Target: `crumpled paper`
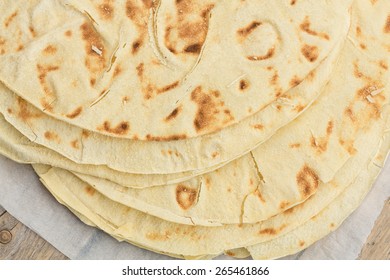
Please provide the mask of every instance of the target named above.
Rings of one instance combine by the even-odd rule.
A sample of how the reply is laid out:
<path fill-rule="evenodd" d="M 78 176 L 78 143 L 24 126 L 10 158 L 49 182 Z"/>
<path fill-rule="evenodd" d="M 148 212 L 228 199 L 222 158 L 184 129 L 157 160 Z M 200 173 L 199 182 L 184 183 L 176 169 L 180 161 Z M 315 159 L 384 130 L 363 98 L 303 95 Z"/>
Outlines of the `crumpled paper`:
<path fill-rule="evenodd" d="M 31 167 L 27 165 L 21 165 L 0 156 L 0 204 L 12 215 L 21 222 L 41 236 L 70 259 L 115 260 L 119 259 L 154 260 L 161 260 L 170 258 L 141 249 L 124 242 L 119 242 L 98 229 L 90 227 L 82 223 L 66 208 L 58 203 L 42 185 Z M 357 258 L 383 207 L 384 203 L 390 196 L 390 161 L 388 161 L 373 188 L 362 204 L 343 224 L 340 228 L 302 252 L 283 259 L 353 259 Z M 227 259 L 227 257 L 221 257 L 218 259 Z"/>

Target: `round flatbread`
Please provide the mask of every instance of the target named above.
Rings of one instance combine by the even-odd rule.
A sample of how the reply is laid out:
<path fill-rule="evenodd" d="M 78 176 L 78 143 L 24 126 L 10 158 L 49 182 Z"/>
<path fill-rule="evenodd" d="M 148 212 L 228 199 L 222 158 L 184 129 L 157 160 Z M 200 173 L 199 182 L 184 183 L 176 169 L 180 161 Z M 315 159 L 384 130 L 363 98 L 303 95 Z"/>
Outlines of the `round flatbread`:
<path fill-rule="evenodd" d="M 227 145 L 222 130 L 234 125 L 241 127 L 241 122 L 272 105 L 280 101 L 280 97 L 290 99 L 283 95 L 307 78 L 343 39 L 350 23 L 349 8 L 352 1 L 302 1 L 292 4 L 288 1 L 190 1 L 118 1 L 108 4 L 98 4 L 94 1 L 41 0 L 25 3 L 3 0 L 0 11 L 5 10 L 0 19 L 7 23 L 0 35 L 4 42 L 0 58 L 0 81 L 17 94 L 47 114 L 76 126 L 112 137 L 126 138 L 148 143 L 148 155 L 118 161 L 122 171 L 136 173 L 175 173 L 209 168 L 240 156 L 271 136 L 274 131 L 291 120 L 313 100 L 316 94 L 300 105 L 299 95 L 285 103 L 295 104 L 296 113 L 283 117 L 285 110 L 275 111 L 240 132 L 247 135 L 247 143 L 236 144 L 241 142 L 240 134 L 229 132 Z M 164 150 L 172 150 L 178 153 L 178 158 L 161 155 Z M 105 164 L 101 157 L 95 155 L 88 163 Z M 17 48 L 13 39 L 16 33 L 21 33 Z M 180 143 L 160 144 L 176 140 Z M 128 148 L 124 151 L 131 153 L 132 149 Z M 64 133 L 56 133 L 61 137 Z"/>

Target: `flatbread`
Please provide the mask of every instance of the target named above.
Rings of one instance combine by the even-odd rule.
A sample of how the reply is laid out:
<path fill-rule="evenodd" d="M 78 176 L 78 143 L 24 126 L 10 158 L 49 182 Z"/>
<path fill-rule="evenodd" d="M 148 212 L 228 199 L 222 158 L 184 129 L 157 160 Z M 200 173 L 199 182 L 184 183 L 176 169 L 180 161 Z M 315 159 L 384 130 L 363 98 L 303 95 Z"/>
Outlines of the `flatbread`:
<path fill-rule="evenodd" d="M 360 43 L 365 45 L 364 53 L 355 47 L 354 39 L 359 40 L 358 35 L 352 31 L 340 57 L 331 80 L 318 100 L 295 121 L 279 131 L 268 141 L 246 155 L 219 169 L 182 183 L 142 190 L 130 189 L 108 181 L 77 173 L 76 176 L 94 187 L 100 192 L 111 199 L 128 206 L 172 222 L 200 225 L 212 225 L 246 223 L 255 223 L 266 219 L 303 201 L 315 192 L 319 182 L 328 183 L 349 158 L 365 148 L 370 139 L 372 131 L 380 122 L 381 112 L 390 99 L 390 92 L 384 88 L 390 82 L 390 71 L 382 67 L 379 62 L 390 64 L 390 57 L 385 51 L 381 52 L 376 42 L 369 39 L 360 39 Z M 369 27 L 360 27 L 361 35 L 366 33 Z M 357 22 L 353 25 L 352 30 L 356 30 Z"/>
<path fill-rule="evenodd" d="M 365 56 L 361 55 L 361 50 L 356 48 L 352 39 L 358 39 L 358 35 L 351 31 L 332 78 L 319 99 L 298 119 L 275 134 L 273 138 L 248 154 L 217 170 L 180 183 L 139 190 L 130 188 L 99 178 L 83 174 L 79 172 L 75 173 L 80 179 L 91 185 L 108 198 L 130 207 L 166 220 L 182 224 L 210 226 L 219 226 L 225 224 L 254 223 L 265 220 L 302 202 L 315 193 L 320 183 L 328 183 L 349 158 L 366 149 L 367 143 L 371 141 L 371 134 L 377 134 L 381 129 L 380 123 L 381 111 L 389 99 L 390 92 L 383 89 L 389 80 L 390 72 L 384 71 L 377 61 L 388 63 L 389 59 L 385 52 L 379 52 L 377 46 L 368 39 L 361 39 L 361 43 L 366 45 Z M 368 26 L 359 31 L 364 35 Z"/>
<path fill-rule="evenodd" d="M 333 181 L 327 184 L 321 184 L 317 193 L 310 198 L 304 203 L 288 211 L 261 223 L 218 227 L 187 226 L 171 223 L 116 203 L 108 199 L 96 191 L 90 186 L 68 172 L 60 169 L 34 165 L 43 183 L 67 205 L 84 215 L 99 227 L 110 233 L 123 239 L 157 251 L 189 256 L 208 255 L 218 255 L 227 250 L 239 247 L 246 247 L 270 240 L 287 233 L 310 219 L 322 210 L 350 185 L 375 156 L 378 147 L 364 156 L 360 154 L 348 161 L 346 166 L 338 173 Z"/>
<path fill-rule="evenodd" d="M 173 163 L 172 168 L 179 170 L 197 167 L 199 165 L 188 166 L 188 162 L 184 155 L 188 149 L 188 140 L 169 142 L 162 142 L 157 149 L 154 142 L 132 141 L 114 138 L 87 131 L 51 117 L 43 113 L 0 83 L 0 111 L 10 123 L 31 140 L 58 152 L 76 163 L 106 165 L 111 169 L 129 173 L 147 172 L 152 173 L 166 169 L 169 162 Z M 248 141 L 243 142 L 233 151 L 231 142 L 226 140 L 216 142 L 198 138 L 192 141 L 198 142 L 196 150 L 204 160 L 211 160 L 212 164 L 223 159 L 222 163 L 205 168 L 187 172 L 173 173 L 169 175 L 156 174 L 156 184 L 150 179 L 148 185 L 160 185 L 168 182 L 159 183 L 158 177 L 167 176 L 167 180 L 199 174 L 214 170 L 223 164 L 232 157 L 238 157 L 243 150 L 258 144 L 270 137 L 279 127 L 284 125 L 291 119 L 301 114 L 319 95 L 330 78 L 333 67 L 337 60 L 339 52 L 343 45 L 343 40 L 331 54 L 312 74 L 311 78 L 304 81 L 275 102 L 260 112 L 244 121 L 238 125 L 234 125 L 220 132 L 218 137 L 215 135 L 208 138 L 229 139 L 231 135 L 249 134 L 257 137 L 247 137 Z M 123 157 L 124 151 L 132 155 L 131 157 Z M 278 118 L 273 120 L 273 116 L 278 113 L 282 115 Z M 131 181 L 133 185 L 137 186 L 136 182 Z M 101 153 L 96 153 L 97 149 Z"/>
<path fill-rule="evenodd" d="M 379 174 L 390 149 L 390 142 L 389 131 L 382 144 L 381 150 L 374 160 L 370 162 L 369 166 L 360 173 L 351 187 L 333 201 L 331 204 L 318 214 L 296 229 L 285 235 L 257 245 L 251 246 L 247 248 L 254 259 L 274 259 L 279 258 L 296 253 L 307 248 L 314 243 L 337 229 L 342 223 L 361 203 L 366 195 L 370 190 L 376 178 Z"/>
<path fill-rule="evenodd" d="M 178 159 L 158 163 L 156 168 L 150 168 L 156 158 L 143 158 L 134 176 L 141 182 L 151 174 L 154 182 L 162 179 L 165 173 L 175 180 L 180 176 L 191 178 L 178 184 L 145 188 L 146 184 L 132 189 L 131 183 L 122 186 L 104 179 L 52 166 L 34 164 L 34 168 L 45 185 L 55 197 L 88 224 L 99 227 L 119 240 L 171 256 L 190 259 L 207 258 L 230 252 L 239 256 L 252 252 L 255 258 L 274 258 L 267 250 L 268 243 L 284 244 L 290 249 L 274 253 L 283 255 L 313 242 L 329 231 L 329 226 L 336 226 L 356 207 L 378 171 L 364 172 L 375 158 L 384 160 L 389 148 L 389 139 L 381 139 L 384 134 L 388 137 L 389 103 L 390 1 L 357 0 L 350 11 L 348 2 L 299 2 L 299 12 L 294 14 L 295 1 L 287 3 L 264 3 L 263 8 L 272 18 L 281 13 L 282 23 L 290 19 L 291 26 L 276 28 L 277 22 L 250 18 L 263 13 L 255 9 L 259 2 L 200 2 L 186 3 L 179 10 L 180 2 L 130 1 L 93 5 L 93 1 L 42 1 L 27 3 L 23 13 L 18 10 L 4 19 L 5 35 L 13 28 L 17 29 L 19 49 L 7 52 L 7 40 L 3 41 L 0 52 L 0 64 L 9 68 L 0 67 L 0 82 L 4 82 L 4 91 L 15 99 L 4 98 L 21 107 L 26 105 L 38 112 L 32 119 L 46 118 L 51 125 L 58 121 L 60 133 L 47 130 L 41 135 L 56 144 L 46 147 L 27 142 L 35 151 L 42 149 L 45 157 L 31 153 L 21 154 L 12 150 L 13 141 L 4 140 L 1 150 L 16 157 L 53 161 L 52 154 L 61 159 L 61 166 L 68 160 L 60 154 L 70 150 L 63 148 L 66 127 L 79 128 L 81 145 L 86 138 L 104 137 L 132 145 L 149 145 L 150 153 L 175 155 Z M 222 84 L 238 69 L 250 69 L 239 63 L 232 72 L 223 63 L 233 64 L 235 51 L 228 32 L 220 32 L 212 26 L 213 16 L 224 18 L 234 9 L 234 14 L 239 14 L 243 8 L 253 23 L 234 33 L 244 52 L 260 51 L 270 40 L 257 41 L 261 34 L 282 43 L 286 35 L 291 37 L 292 47 L 270 47 L 265 57 L 257 55 L 244 57 L 251 63 L 265 64 L 244 74 L 221 90 Z M 243 132 L 250 131 L 242 124 L 259 116 L 269 116 L 268 121 L 283 120 L 275 125 L 256 124 L 252 128 L 265 132 L 263 136 L 240 142 L 247 134 L 221 139 L 223 133 L 231 134 L 234 127 Z M 202 41 L 190 45 L 181 43 L 182 36 L 176 22 L 186 13 L 191 14 L 186 31 L 198 23 L 198 34 L 206 33 Z M 341 26 L 352 11 L 352 22 L 345 47 L 339 58 L 339 63 L 325 63 L 336 56 L 346 34 L 319 20 L 326 15 L 330 25 L 336 22 Z M 91 156 L 88 162 L 115 172 L 132 171 L 142 150 L 133 159 L 120 161 L 115 168 L 100 161 L 103 156 Z M 30 122 L 20 121 L 20 112 L 3 105 L 2 113 L 8 118 L 5 127 L 16 135 L 14 128 L 30 126 Z M 265 97 L 253 102 L 253 94 L 243 102 L 233 102 L 235 91 L 228 89 L 238 81 L 237 91 L 249 92 L 255 88 L 265 88 Z M 181 86 L 188 86 L 189 95 L 183 94 L 170 114 L 165 117 L 166 127 L 161 124 L 161 114 L 183 90 Z M 128 107 L 128 96 L 124 96 L 118 107 L 118 97 L 125 88 L 139 92 Z M 330 76 L 314 79 L 321 69 L 333 75 L 323 94 L 316 100 L 320 89 Z M 306 82 L 316 93 L 307 99 L 297 91 Z M 184 78 L 160 88 L 177 73 L 185 71 Z M 226 41 L 228 59 L 223 60 L 224 53 L 214 41 Z M 267 77 L 262 71 L 272 72 L 281 65 L 285 73 Z M 49 17 L 58 13 L 52 30 L 45 25 Z M 216 72 L 202 78 L 214 63 L 223 75 Z M 309 18 L 307 11 L 318 14 L 318 27 Z M 77 68 L 74 74 L 66 72 L 71 61 Z M 318 216 L 321 223 L 319 233 L 313 233 Z M 185 150 L 161 150 L 163 144 Z M 296 54 L 300 51 L 309 62 L 304 64 Z M 219 29 L 228 29 L 236 23 L 234 19 Z M 317 30 L 321 23 L 333 34 Z M 321 43 L 314 47 L 304 40 L 317 40 Z M 220 143 L 226 140 L 229 148 L 222 152 Z M 129 46 L 126 41 L 135 34 L 139 35 Z M 280 53 L 284 56 L 280 64 L 272 64 L 273 59 L 280 59 Z M 294 240 L 305 232 L 309 233 L 307 239 Z M 255 109 L 246 108 L 246 100 L 252 101 Z M 77 52 L 76 48 L 84 43 L 84 52 Z M 288 103 L 305 99 L 304 105 Z M 211 113 L 210 125 L 202 126 Z M 267 113 L 270 106 L 280 113 Z M 79 153 L 82 160 L 85 148 L 83 144 Z M 259 80 L 246 79 L 255 73 Z M 199 24 L 199 12 L 206 5 Z M 41 13 L 50 7 L 50 16 Z M 299 119 L 291 120 L 307 108 Z M 127 83 L 138 77 L 139 83 Z M 280 100 L 291 110 L 284 110 Z M 336 206 L 350 202 L 336 211 Z M 162 38 L 167 50 L 160 47 Z M 21 5 L 9 3 L 12 9 Z M 298 100 L 289 95 L 295 91 Z M 83 62 L 87 71 L 80 71 Z M 125 23 L 126 16 L 131 19 L 131 23 Z M 301 81 L 293 84 L 295 76 Z M 131 149 L 121 151 L 125 156 Z M 306 71 L 303 79 L 297 76 Z M 312 55 L 321 49 L 321 55 Z M 298 41 L 305 44 L 299 49 Z M 166 45 L 172 38 L 175 43 Z M 191 40 L 200 39 L 193 35 Z"/>
<path fill-rule="evenodd" d="M 153 44 L 142 44 L 142 48 L 129 58 L 133 44 L 139 42 L 136 19 L 129 20 L 123 7 L 131 4 L 130 11 L 147 11 L 147 23 L 150 17 L 159 28 L 169 24 L 159 17 L 174 12 L 173 1 L 168 1 L 155 8 L 137 1 L 118 1 L 114 8 L 116 21 L 112 22 L 98 16 L 96 8 L 90 1 L 71 1 L 70 5 L 62 5 L 63 1 L 30 1 L 28 9 L 34 16 L 27 22 L 17 3 L 2 2 L 3 8 L 16 13 L 1 36 L 8 39 L 8 32 L 29 32 L 20 43 L 24 47 L 18 51 L 11 48 L 4 49 L 4 53 L 0 58 L 0 80 L 20 96 L 47 114 L 86 129 L 111 136 L 138 140 L 136 145 L 116 146 L 116 152 L 110 152 L 111 157 L 102 157 L 85 147 L 82 152 L 69 146 L 73 141 L 86 142 L 81 133 L 68 140 L 66 129 L 42 132 L 55 133 L 65 147 L 55 149 L 80 163 L 119 165 L 109 167 L 124 172 L 153 174 L 178 172 L 205 169 L 236 158 L 267 139 L 279 128 L 289 122 L 315 99 L 319 90 L 309 90 L 313 95 L 307 97 L 298 92 L 292 96 L 284 94 L 307 78 L 311 81 L 313 72 L 344 38 L 349 26 L 349 8 L 351 1 L 305 1 L 292 5 L 282 2 L 261 2 L 262 9 L 252 9 L 260 2 L 252 1 L 218 2 L 213 9 L 212 22 L 222 20 L 232 14 L 238 16 L 241 12 L 254 10 L 244 19 L 253 21 L 250 29 L 234 28 L 235 24 L 245 24 L 240 19 L 226 21 L 224 26 L 212 27 L 195 70 L 174 89 L 150 99 L 144 100 L 142 81 L 137 81 L 137 65 L 144 62 L 143 72 L 151 87 L 164 88 L 159 82 L 165 83 L 182 75 L 183 68 L 172 71 L 163 64 L 155 63 L 156 49 Z M 247 44 L 236 37 L 246 32 L 251 42 L 263 44 L 262 36 L 269 38 L 276 33 L 280 41 L 269 59 L 252 60 L 242 56 L 241 50 L 233 45 Z M 268 110 L 255 123 L 241 125 L 242 121 L 271 106 L 289 108 L 280 110 Z M 192 60 L 194 53 L 187 53 L 178 60 L 179 65 Z M 238 133 L 226 132 L 226 139 L 222 129 L 236 124 Z M 191 1 L 195 6 L 210 7 L 207 1 Z M 152 41 L 162 34 L 157 30 L 148 36 Z M 199 9 L 187 8 L 182 13 L 198 13 Z M 220 50 L 219 40 L 223 40 L 228 52 Z M 211 64 L 214 69 L 210 75 L 203 75 L 205 67 L 209 71 Z M 58 22 L 48 24 L 44 23 L 55 15 Z M 321 84 L 326 82 L 327 75 L 320 75 Z M 92 36 L 85 36 L 83 29 L 91 31 Z M 247 135 L 245 142 L 239 136 L 241 132 Z M 158 13 L 155 22 L 149 13 Z M 145 146 L 137 156 L 138 146 Z M 231 82 L 245 74 L 236 84 Z M 51 11 L 50 15 L 43 14 L 49 7 Z M 272 14 L 269 10 L 277 11 L 283 15 Z M 236 58 L 243 63 L 232 63 Z M 260 23 L 254 17 L 264 18 Z M 134 156 L 123 157 L 124 152 Z M 54 25 L 56 30 L 46 30 Z M 242 94 L 241 87 L 248 87 Z M 121 69 L 119 76 L 117 69 L 119 64 Z M 63 71 L 66 69 L 78 69 L 74 71 Z M 91 78 L 96 80 L 91 87 Z M 139 12 L 141 18 L 145 12 Z"/>
<path fill-rule="evenodd" d="M 30 164 L 31 163 L 40 163 L 68 169 L 68 170 L 106 179 L 121 185 L 125 185 L 134 188 L 140 188 L 179 183 L 190 179 L 198 175 L 197 171 L 168 174 L 151 174 L 147 176 L 140 174 L 127 173 L 114 170 L 103 165 L 78 164 L 48 148 L 38 144 L 33 140 L 29 139 L 22 134 L 9 123 L 8 123 L 0 112 L 0 154 L 20 163 Z M 205 171 L 199 171 L 201 175 Z M 218 168 L 219 166 L 214 167 Z"/>

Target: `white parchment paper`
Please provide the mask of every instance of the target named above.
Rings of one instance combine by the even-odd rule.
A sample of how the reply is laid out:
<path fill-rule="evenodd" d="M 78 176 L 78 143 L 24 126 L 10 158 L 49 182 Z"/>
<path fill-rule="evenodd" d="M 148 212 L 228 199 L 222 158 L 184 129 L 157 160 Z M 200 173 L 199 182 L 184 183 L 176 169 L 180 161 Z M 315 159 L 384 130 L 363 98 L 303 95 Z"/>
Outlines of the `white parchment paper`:
<path fill-rule="evenodd" d="M 106 259 L 112 260 L 119 259 L 135 259 L 139 260 L 150 259 L 157 260 L 170 258 L 143 250 L 129 244 L 117 241 L 100 230 L 85 225 L 63 206 L 59 204 L 41 184 L 31 167 L 27 165 L 21 165 L 0 156 L 0 204 L 13 216 L 38 234 L 71 259 L 91 259 L 95 260 Z M 304 251 L 296 255 L 287 257 L 286 259 L 357 259 L 361 249 L 372 229 L 375 222 L 383 207 L 384 203 L 390 196 L 390 162 L 388 162 L 373 188 L 359 209 L 350 216 L 337 231 L 329 235 Z"/>

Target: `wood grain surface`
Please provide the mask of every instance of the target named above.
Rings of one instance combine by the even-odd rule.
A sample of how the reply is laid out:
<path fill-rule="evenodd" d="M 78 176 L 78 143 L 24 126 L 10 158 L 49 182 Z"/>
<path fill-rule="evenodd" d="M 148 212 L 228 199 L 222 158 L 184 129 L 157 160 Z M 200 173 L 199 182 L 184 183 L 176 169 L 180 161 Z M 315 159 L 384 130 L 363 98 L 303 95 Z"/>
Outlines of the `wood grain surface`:
<path fill-rule="evenodd" d="M 14 218 L 0 206 L 0 260 L 65 260 L 69 259 L 61 253 L 47 242 Z M 371 233 L 360 254 L 359 259 L 366 260 L 390 260 L 390 200 L 388 200 L 385 205 L 381 214 L 377 220 Z"/>
<path fill-rule="evenodd" d="M 29 229 L 13 217 L 0 206 L 0 260 L 64 260 L 68 258 L 31 230 Z"/>
<path fill-rule="evenodd" d="M 367 240 L 367 241 L 360 254 L 359 259 L 382 260 L 390 260 L 390 200 L 387 200 L 381 214 L 377 220 L 374 228 Z"/>

